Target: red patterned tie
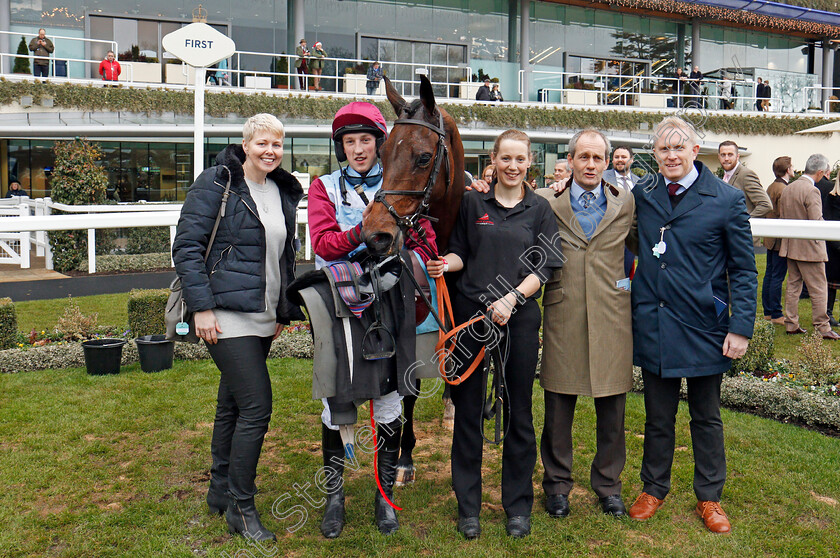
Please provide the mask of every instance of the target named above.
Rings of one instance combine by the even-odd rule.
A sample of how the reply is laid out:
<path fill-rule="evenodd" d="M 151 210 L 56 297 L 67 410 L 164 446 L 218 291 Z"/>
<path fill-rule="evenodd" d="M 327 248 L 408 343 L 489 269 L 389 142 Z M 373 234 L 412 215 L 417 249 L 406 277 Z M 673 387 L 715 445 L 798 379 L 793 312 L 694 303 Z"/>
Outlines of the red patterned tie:
<path fill-rule="evenodd" d="M 675 196 L 677 191 L 681 186 L 681 184 L 673 182 L 668 184 L 667 189 L 668 187 L 668 192 L 671 197 Z"/>

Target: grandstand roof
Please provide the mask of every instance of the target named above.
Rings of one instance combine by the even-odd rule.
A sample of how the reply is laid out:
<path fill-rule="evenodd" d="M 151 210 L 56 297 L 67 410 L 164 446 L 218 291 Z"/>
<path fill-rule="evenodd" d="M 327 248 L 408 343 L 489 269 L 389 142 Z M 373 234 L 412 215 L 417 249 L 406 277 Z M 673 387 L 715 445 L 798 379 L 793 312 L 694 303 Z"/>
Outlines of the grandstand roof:
<path fill-rule="evenodd" d="M 661 17 L 666 14 L 671 18 L 675 17 L 689 20 L 697 18 L 707 23 L 743 28 L 797 35 L 803 37 L 820 39 L 826 37 L 840 40 L 840 13 L 762 0 L 707 0 L 691 1 L 669 0 L 550 0 L 554 2 L 589 7 L 599 6 L 619 11 Z"/>

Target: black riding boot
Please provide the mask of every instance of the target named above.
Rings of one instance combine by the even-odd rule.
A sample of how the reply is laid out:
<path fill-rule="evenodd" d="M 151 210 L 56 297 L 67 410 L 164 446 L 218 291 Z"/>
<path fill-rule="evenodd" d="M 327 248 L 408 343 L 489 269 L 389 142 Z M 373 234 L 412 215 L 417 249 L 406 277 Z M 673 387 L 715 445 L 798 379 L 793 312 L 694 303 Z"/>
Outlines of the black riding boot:
<path fill-rule="evenodd" d="M 393 489 L 396 477 L 396 469 L 399 452 L 401 421 L 398 419 L 389 424 L 378 426 L 378 436 L 384 441 L 379 445 L 378 456 L 378 476 L 384 492 L 391 501 L 393 501 Z M 396 512 L 382 496 L 377 488 L 375 499 L 375 514 L 377 526 L 380 532 L 386 535 L 394 534 L 399 528 Z"/>
<path fill-rule="evenodd" d="M 229 532 L 233 534 L 239 534 L 253 541 L 257 541 L 276 540 L 276 536 L 262 524 L 258 513 L 255 506 L 254 499 L 250 498 L 246 500 L 236 500 L 231 497 L 226 511 L 225 516 L 228 526 Z"/>
<path fill-rule="evenodd" d="M 331 471 L 329 479 L 326 483 L 328 494 L 320 529 L 323 536 L 329 539 L 337 538 L 341 533 L 345 524 L 345 497 L 343 487 L 343 476 L 345 452 L 339 431 L 333 431 L 322 424 L 322 445 L 324 468 Z"/>

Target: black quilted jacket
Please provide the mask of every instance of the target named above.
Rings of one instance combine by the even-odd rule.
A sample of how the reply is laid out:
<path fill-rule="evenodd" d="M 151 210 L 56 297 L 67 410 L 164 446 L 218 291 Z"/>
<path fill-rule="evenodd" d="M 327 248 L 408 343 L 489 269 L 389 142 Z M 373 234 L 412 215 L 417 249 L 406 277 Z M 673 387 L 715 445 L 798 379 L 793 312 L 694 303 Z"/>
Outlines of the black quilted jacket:
<path fill-rule="evenodd" d="M 216 308 L 255 313 L 265 311 L 265 230 L 259 219 L 255 203 L 249 193 L 242 166 L 245 156 L 241 145 L 230 145 L 217 156 L 216 165 L 203 171 L 188 191 L 181 213 L 173 246 L 173 257 L 177 274 L 181 280 L 185 300 L 189 309 L 195 312 Z M 306 319 L 299 307 L 286 298 L 286 287 L 294 280 L 295 260 L 295 223 L 297 207 L 303 192 L 298 180 L 285 170 L 278 168 L 267 176 L 277 184 L 280 191 L 287 234 L 280 265 L 282 278 L 281 292 L 277 313 L 277 322 L 288 324 L 292 320 Z M 204 256 L 229 176 L 231 181 L 230 196 L 205 265 Z"/>

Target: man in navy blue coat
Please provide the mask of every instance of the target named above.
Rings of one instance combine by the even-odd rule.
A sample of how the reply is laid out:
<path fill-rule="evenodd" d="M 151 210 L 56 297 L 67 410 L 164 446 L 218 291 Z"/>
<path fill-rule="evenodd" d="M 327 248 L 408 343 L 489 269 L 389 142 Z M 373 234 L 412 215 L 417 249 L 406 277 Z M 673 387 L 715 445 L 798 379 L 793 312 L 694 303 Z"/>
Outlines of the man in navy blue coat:
<path fill-rule="evenodd" d="M 644 520 L 653 516 L 668 493 L 675 445 L 675 421 L 682 378 L 687 378 L 690 425 L 695 462 L 694 489 L 698 502 L 696 510 L 712 533 L 729 533 L 731 526 L 719 503 L 726 475 L 723 430 L 719 407 L 722 376 L 730 367 L 732 359 L 743 357 L 752 334 L 756 310 L 757 276 L 749 220 L 743 192 L 717 179 L 707 167 L 695 160 L 700 148 L 693 127 L 678 117 L 666 117 L 654 130 L 654 153 L 660 169 L 654 180 L 642 181 L 634 189 L 638 223 L 639 264 L 632 286 L 634 361 L 643 371 L 646 416 L 644 450 L 641 472 L 643 491 L 628 513 L 633 519 Z"/>

